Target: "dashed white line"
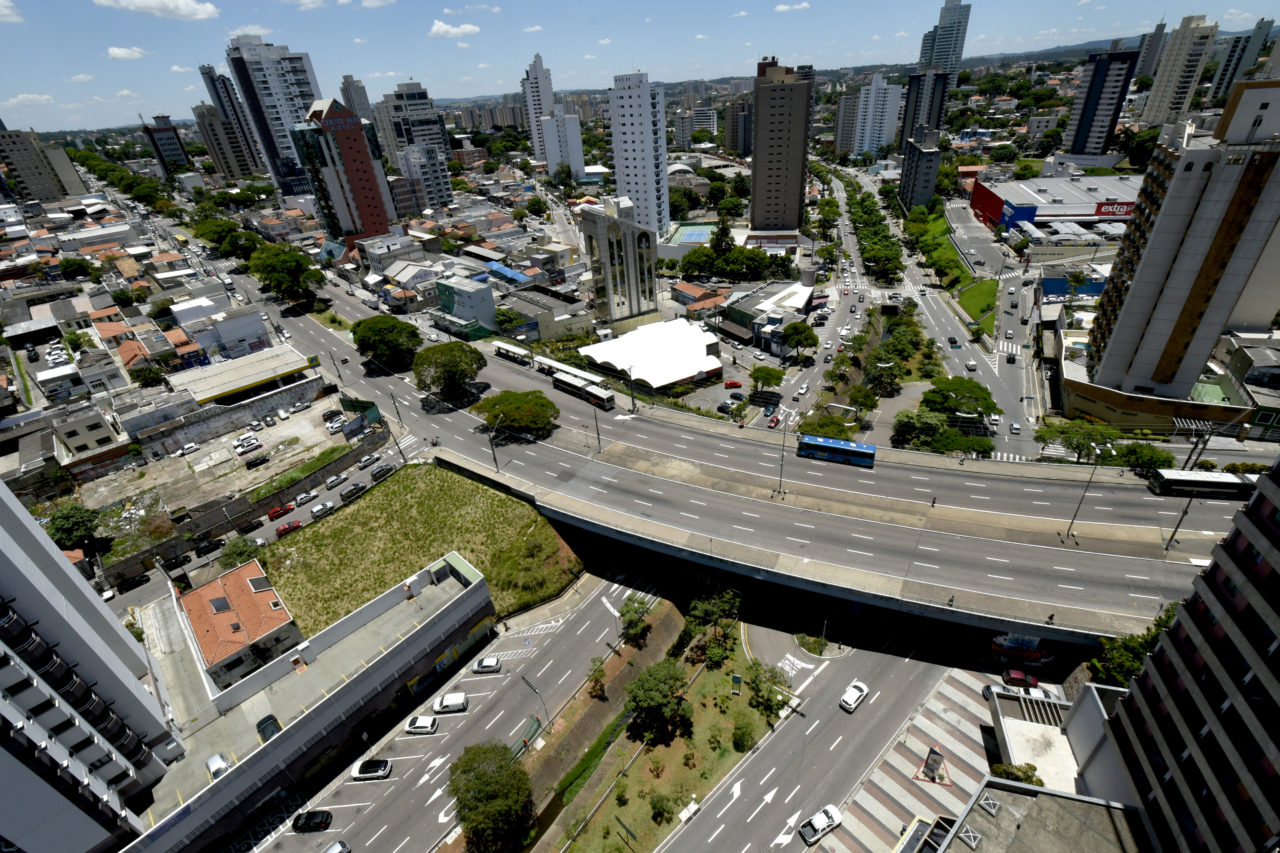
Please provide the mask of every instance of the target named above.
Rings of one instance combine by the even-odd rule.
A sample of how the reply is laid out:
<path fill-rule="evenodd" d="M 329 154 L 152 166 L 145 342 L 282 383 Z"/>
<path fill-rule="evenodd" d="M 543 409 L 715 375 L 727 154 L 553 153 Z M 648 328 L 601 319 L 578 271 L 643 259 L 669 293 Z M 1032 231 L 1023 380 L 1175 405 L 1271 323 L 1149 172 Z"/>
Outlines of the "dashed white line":
<path fill-rule="evenodd" d="M 843 738 L 843 734 L 835 740 L 829 748 L 829 751 L 833 751 Z"/>
<path fill-rule="evenodd" d="M 937 552 L 941 549 L 936 547 L 926 546 L 921 545 L 917 547 L 922 550 Z"/>
<path fill-rule="evenodd" d="M 788 540 L 803 544 L 810 544 L 808 540 L 801 539 L 789 536 L 784 538 L 788 539 Z"/>
<path fill-rule="evenodd" d="M 1028 492 L 1041 493 L 1045 491 L 1042 489 L 1024 488 L 1023 491 Z"/>
<path fill-rule="evenodd" d="M 572 671 L 567 670 L 565 674 L 557 683 L 557 685 L 561 684 L 568 678 Z"/>
<path fill-rule="evenodd" d="M 601 479 L 611 482 L 616 483 L 620 482 L 618 480 L 611 477 L 605 475 L 601 475 Z"/>
<path fill-rule="evenodd" d="M 815 525 L 805 523 L 797 522 L 792 522 L 797 526 L 803 527 L 811 529 L 814 529 Z"/>
<path fill-rule="evenodd" d="M 757 514 L 746 511 L 742 511 L 742 514 L 745 515 L 758 518 L 761 517 Z"/>
<path fill-rule="evenodd" d="M 727 459 L 732 458 L 726 454 L 721 453 L 717 452 L 713 452 L 714 456 Z"/>
<path fill-rule="evenodd" d="M 590 489 L 603 493 L 607 493 L 607 490 L 605 489 L 594 486 L 589 486 Z"/>
<path fill-rule="evenodd" d="M 1063 571 L 1072 572 L 1076 571 L 1076 568 L 1057 566 L 1053 566 L 1054 569 Z"/>
<path fill-rule="evenodd" d="M 575 636 L 580 636 L 583 631 L 590 625 L 590 619 L 575 633 Z"/>
<path fill-rule="evenodd" d="M 1060 584 L 1058 586 L 1065 589 L 1070 589 L 1079 591 L 1085 589 L 1080 586 L 1075 586 Z"/>
<path fill-rule="evenodd" d="M 680 515 L 690 518 L 695 519 L 701 518 L 697 515 L 696 515 L 681 511 Z"/>
<path fill-rule="evenodd" d="M 750 528 L 738 525 L 733 525 L 734 529 L 739 529 L 748 532 L 754 532 L 753 528 Z"/>
<path fill-rule="evenodd" d="M 850 533 L 850 536 L 863 539 L 869 540 L 873 540 L 874 537 L 864 534 Z"/>
<path fill-rule="evenodd" d="M 1126 574 L 1125 577 L 1130 579 L 1141 580 L 1150 580 L 1149 576 L 1143 576 Z"/>
<path fill-rule="evenodd" d="M 1014 579 L 1011 577 L 995 575 L 991 574 L 986 575 L 990 578 L 1008 581 L 1012 581 Z"/>
<path fill-rule="evenodd" d="M 536 673 L 535 677 L 541 677 L 544 672 L 550 667 L 554 660 L 549 660 L 544 666 L 543 668 Z"/>
<path fill-rule="evenodd" d="M 1008 559 L 988 556 L 984 558 L 990 561 L 1007 563 L 1011 561 Z"/>
<path fill-rule="evenodd" d="M 707 506 L 706 502 L 701 501 L 694 499 L 690 499 L 690 502 L 701 506 Z"/>
<path fill-rule="evenodd" d="M 689 448 L 685 445 L 677 443 L 673 443 L 673 446 L 683 449 L 687 449 Z"/>
<path fill-rule="evenodd" d="M 1150 595 L 1136 594 L 1130 593 L 1129 597 L 1144 599 L 1148 599 L 1159 600 L 1159 596 Z"/>
<path fill-rule="evenodd" d="M 973 499 L 988 500 L 992 499 L 988 496 L 976 495 L 970 495 L 969 497 Z"/>
<path fill-rule="evenodd" d="M 929 564 L 916 561 L 913 561 L 913 565 L 916 565 L 927 568 L 937 569 L 940 567 L 933 564 Z"/>
<path fill-rule="evenodd" d="M 874 557 L 874 553 L 862 551 L 847 548 L 846 550 L 847 552 L 861 555 L 870 557 Z"/>
<path fill-rule="evenodd" d="M 820 721 L 819 719 L 815 719 L 811 726 L 806 730 L 805 735 L 809 735 L 813 730 L 815 728 L 819 725 Z"/>
<path fill-rule="evenodd" d="M 501 716 L 505 713 L 505 708 L 504 710 L 500 710 L 490 723 L 485 726 L 485 730 L 488 730 L 492 725 L 496 723 Z"/>
<path fill-rule="evenodd" d="M 643 500 L 638 499 L 633 499 L 633 502 L 646 506 L 651 507 L 654 505 Z"/>

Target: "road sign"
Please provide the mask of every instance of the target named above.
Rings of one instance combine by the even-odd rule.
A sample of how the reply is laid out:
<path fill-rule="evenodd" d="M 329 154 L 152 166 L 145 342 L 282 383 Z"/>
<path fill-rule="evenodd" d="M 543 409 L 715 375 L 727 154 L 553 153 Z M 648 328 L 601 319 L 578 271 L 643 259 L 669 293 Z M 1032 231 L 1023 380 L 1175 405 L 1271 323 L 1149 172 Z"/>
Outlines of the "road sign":
<path fill-rule="evenodd" d="M 731 677 L 731 682 L 732 686 L 731 691 L 732 695 L 736 696 L 741 694 L 742 676 L 735 673 Z"/>

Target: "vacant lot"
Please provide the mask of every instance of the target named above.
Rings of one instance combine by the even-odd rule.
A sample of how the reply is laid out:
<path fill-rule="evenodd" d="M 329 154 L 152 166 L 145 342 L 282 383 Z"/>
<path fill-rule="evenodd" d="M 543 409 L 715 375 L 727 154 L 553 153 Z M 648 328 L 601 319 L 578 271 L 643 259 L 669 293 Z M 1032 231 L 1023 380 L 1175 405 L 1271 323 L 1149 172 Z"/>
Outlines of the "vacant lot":
<path fill-rule="evenodd" d="M 342 507 L 334 514 L 265 549 L 263 557 L 273 582 L 306 636 L 312 635 L 451 550 L 456 550 L 486 576 L 498 614 L 504 615 L 550 597 L 564 588 L 581 568 L 580 560 L 566 547 L 547 521 L 528 505 L 462 477 L 427 465 L 412 465 L 401 469 L 349 506 Z M 335 491 L 321 498 L 336 501 Z"/>

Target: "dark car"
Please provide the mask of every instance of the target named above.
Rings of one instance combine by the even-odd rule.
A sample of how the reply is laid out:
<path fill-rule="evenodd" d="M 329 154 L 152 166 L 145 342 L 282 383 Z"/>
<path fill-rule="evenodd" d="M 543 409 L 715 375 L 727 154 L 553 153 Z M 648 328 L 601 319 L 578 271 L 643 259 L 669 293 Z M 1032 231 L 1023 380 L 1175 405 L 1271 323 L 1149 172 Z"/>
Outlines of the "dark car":
<path fill-rule="evenodd" d="M 958 338 L 955 336 L 948 336 L 948 343 L 954 346 L 959 344 Z"/>
<path fill-rule="evenodd" d="M 38 362 L 40 359 L 38 350 L 32 348 L 27 350 L 27 354 L 29 362 Z"/>
<path fill-rule="evenodd" d="M 278 526 L 276 530 L 276 534 L 278 539 L 297 531 L 302 526 L 301 522 L 297 520 L 293 520 Z"/>
<path fill-rule="evenodd" d="M 730 393 L 730 398 L 737 401 L 742 401 L 745 399 L 745 395 L 739 391 L 735 391 Z"/>
<path fill-rule="evenodd" d="M 1006 354 L 1006 362 L 1010 364 L 1016 364 L 1017 360 L 1017 356 L 1013 353 Z"/>
<path fill-rule="evenodd" d="M 371 473 L 371 478 L 373 482 L 378 482 L 390 475 L 395 469 L 393 464 L 384 464 L 373 469 Z"/>
<path fill-rule="evenodd" d="M 250 458 L 246 462 L 246 469 L 253 469 L 269 463 L 269 457 L 261 455 Z"/>
<path fill-rule="evenodd" d="M 330 410 L 323 413 L 322 418 L 326 423 L 338 418 L 343 417 L 343 412 L 340 410 Z"/>
<path fill-rule="evenodd" d="M 824 356 L 823 363 L 831 363 L 833 359 L 833 355 L 829 353 Z"/>
<path fill-rule="evenodd" d="M 330 811 L 318 810 L 301 813 L 294 818 L 292 825 L 294 832 L 301 833 L 326 831 L 332 822 L 332 815 Z"/>
<path fill-rule="evenodd" d="M 363 493 L 367 489 L 367 485 L 362 482 L 358 481 L 353 483 L 340 491 L 340 498 L 344 503 L 353 500 Z"/>
<path fill-rule="evenodd" d="M 151 579 L 150 575 L 145 573 L 121 580 L 117 585 L 117 589 L 121 594 L 131 590 L 148 583 Z"/>
<path fill-rule="evenodd" d="M 197 544 L 195 551 L 197 557 L 202 557 L 220 549 L 225 543 L 219 539 L 208 539 Z"/>
<path fill-rule="evenodd" d="M 257 722 L 256 729 L 263 743 L 267 742 L 282 731 L 282 727 L 277 717 L 273 714 L 269 714 Z"/>
<path fill-rule="evenodd" d="M 163 560 L 163 568 L 167 569 L 180 567 L 189 564 L 192 559 L 191 553 L 184 553 L 170 559 Z"/>

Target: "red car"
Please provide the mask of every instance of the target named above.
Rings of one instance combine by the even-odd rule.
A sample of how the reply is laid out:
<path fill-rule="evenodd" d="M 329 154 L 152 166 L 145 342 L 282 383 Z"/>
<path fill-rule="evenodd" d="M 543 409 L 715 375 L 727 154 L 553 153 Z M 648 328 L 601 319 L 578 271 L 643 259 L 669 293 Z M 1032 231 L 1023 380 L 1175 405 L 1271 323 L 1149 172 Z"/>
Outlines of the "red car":
<path fill-rule="evenodd" d="M 776 428 L 779 423 L 779 417 L 775 415 L 769 420 L 768 425 L 769 428 L 772 429 Z"/>
<path fill-rule="evenodd" d="M 737 380 L 728 379 L 730 380 L 725 380 L 724 385 L 725 389 L 732 388 L 742 388 L 742 383 Z"/>
<path fill-rule="evenodd" d="M 842 344 L 837 346 L 837 352 L 842 352 L 844 351 L 844 347 Z"/>
<path fill-rule="evenodd" d="M 294 504 L 287 504 L 285 505 L 275 507 L 269 510 L 268 515 L 269 520 L 275 520 L 287 514 L 294 509 Z"/>
<path fill-rule="evenodd" d="M 1039 682 L 1036 677 L 1018 670 L 1006 670 L 1002 675 L 1002 680 L 1006 685 L 1018 687 L 1037 687 Z"/>
<path fill-rule="evenodd" d="M 850 289 L 846 287 L 846 288 L 843 289 L 843 295 L 849 295 L 850 293 Z"/>
<path fill-rule="evenodd" d="M 277 527 L 276 534 L 278 539 L 298 530 L 303 524 L 297 520 L 293 520 L 281 525 Z"/>

